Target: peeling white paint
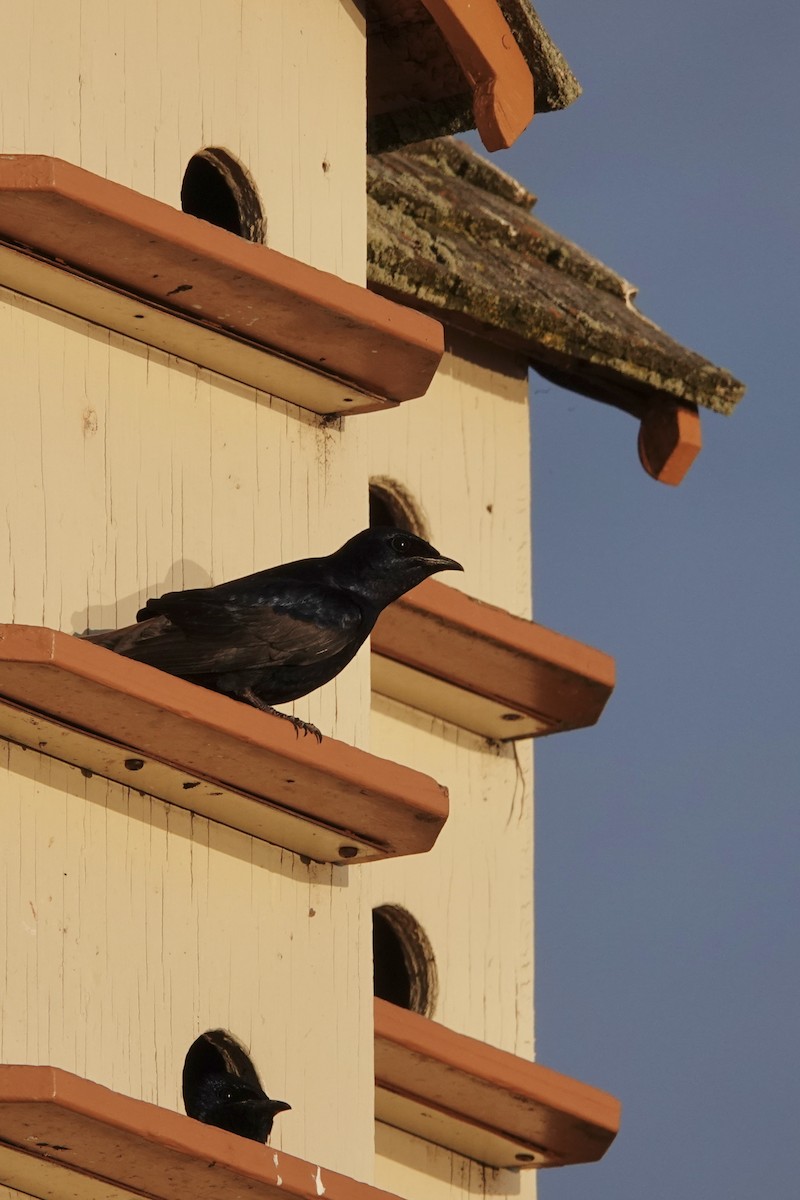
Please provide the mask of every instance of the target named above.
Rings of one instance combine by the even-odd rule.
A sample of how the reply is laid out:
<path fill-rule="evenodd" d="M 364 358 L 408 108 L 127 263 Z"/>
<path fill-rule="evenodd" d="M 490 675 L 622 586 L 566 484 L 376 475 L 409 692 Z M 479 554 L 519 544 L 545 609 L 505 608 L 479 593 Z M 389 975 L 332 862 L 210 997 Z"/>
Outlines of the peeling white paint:
<path fill-rule="evenodd" d="M 324 1195 L 326 1190 L 322 1182 L 321 1169 L 318 1165 L 314 1179 L 316 1188 L 317 1195 L 320 1196 Z"/>

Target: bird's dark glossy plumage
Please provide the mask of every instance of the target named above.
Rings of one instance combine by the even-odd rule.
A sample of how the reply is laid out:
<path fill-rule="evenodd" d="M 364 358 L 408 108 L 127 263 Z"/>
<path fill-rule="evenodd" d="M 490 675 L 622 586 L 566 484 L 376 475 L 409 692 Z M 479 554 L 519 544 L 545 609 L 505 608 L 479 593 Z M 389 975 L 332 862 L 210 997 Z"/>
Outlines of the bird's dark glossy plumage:
<path fill-rule="evenodd" d="M 284 1102 L 270 1099 L 263 1091 L 234 1076 L 220 1073 L 207 1075 L 198 1087 L 192 1112 L 187 1108 L 187 1114 L 205 1123 L 262 1143 L 266 1142 L 271 1132 L 274 1118 L 279 1112 L 289 1110 L 291 1106 Z"/>
<path fill-rule="evenodd" d="M 293 701 L 330 681 L 346 666 L 369 635 L 382 609 L 431 575 L 442 570 L 463 570 L 459 563 L 443 556 L 423 539 L 394 528 L 370 528 L 359 533 L 331 555 L 294 561 L 213 587 L 173 592 L 148 600 L 137 616 L 137 624 L 122 629 L 84 635 L 91 641 L 175 675 L 273 712 L 272 705 Z M 318 731 L 290 717 L 296 727 Z"/>
<path fill-rule="evenodd" d="M 190 1117 L 247 1138 L 264 1143 L 270 1136 L 275 1115 L 292 1107 L 287 1102 L 270 1099 L 264 1091 L 256 1071 L 246 1051 L 228 1031 L 218 1028 L 200 1035 L 189 1049 L 185 1061 L 182 1080 L 184 1105 Z"/>

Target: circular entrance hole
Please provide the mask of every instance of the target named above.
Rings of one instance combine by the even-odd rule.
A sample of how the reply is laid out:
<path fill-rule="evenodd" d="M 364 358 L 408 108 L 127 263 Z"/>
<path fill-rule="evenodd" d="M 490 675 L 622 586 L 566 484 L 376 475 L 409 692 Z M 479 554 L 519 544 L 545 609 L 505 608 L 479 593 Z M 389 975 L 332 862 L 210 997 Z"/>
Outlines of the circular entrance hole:
<path fill-rule="evenodd" d="M 188 163 L 181 186 L 181 206 L 184 212 L 204 220 L 250 241 L 262 243 L 265 239 L 265 221 L 258 193 L 247 169 L 231 154 L 222 148 L 208 147 L 195 154 Z"/>
<path fill-rule="evenodd" d="M 369 486 L 369 519 L 370 527 L 386 526 L 400 529 L 428 540 L 429 531 L 416 503 L 407 489 L 395 481 L 385 477 L 371 479 Z"/>
<path fill-rule="evenodd" d="M 438 990 L 437 972 L 432 947 L 423 929 L 407 910 L 397 905 L 383 905 L 373 910 L 374 995 L 398 1006 L 430 1017 L 435 1009 Z"/>
<path fill-rule="evenodd" d="M 223 1075 L 235 1077 L 257 1090 L 261 1091 L 261 1084 L 256 1070 L 246 1050 L 231 1033 L 221 1028 L 204 1032 L 192 1043 L 185 1057 L 182 1079 L 182 1086 L 184 1105 L 188 1116 L 197 1117 L 202 1105 L 202 1095 L 205 1082 L 210 1076 Z"/>

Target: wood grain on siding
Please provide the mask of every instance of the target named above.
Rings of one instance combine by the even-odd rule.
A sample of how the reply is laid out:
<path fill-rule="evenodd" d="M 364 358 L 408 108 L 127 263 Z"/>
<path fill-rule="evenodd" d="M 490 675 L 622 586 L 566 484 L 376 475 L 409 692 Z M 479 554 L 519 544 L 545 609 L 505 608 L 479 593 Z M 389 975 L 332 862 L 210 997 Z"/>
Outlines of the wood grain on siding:
<path fill-rule="evenodd" d="M 353 1126 L 371 1129 L 373 1111 L 369 920 L 361 883 L 134 791 L 5 742 L 0 744 L 0 955 L 15 966 L 0 997 L 0 1061 L 54 1064 L 129 1093 L 179 1110 L 182 1055 L 201 1030 L 225 1025 L 247 1044 L 269 1090 L 295 1105 L 275 1127 L 274 1142 L 364 1179 L 372 1175 L 372 1137 L 352 1138 Z M 323 422 L 271 397 L 4 290 L 0 295 L 1 412 L 6 468 L 0 478 L 0 604 L 2 619 L 72 631 L 125 623 L 147 595 L 231 578 L 309 553 L 328 553 L 368 522 L 363 435 Z M 102 0 L 32 0 L 18 9 L 0 41 L 3 153 L 54 155 L 178 208 L 185 165 L 202 146 L 221 146 L 239 158 L 254 179 L 267 217 L 267 245 L 358 284 L 364 284 L 364 21 L 352 0 L 298 0 L 290 5 L 183 0 L 109 4 Z M 368 739 L 368 655 L 366 651 L 328 688 L 297 704 L 297 713 L 354 745 Z"/>
<path fill-rule="evenodd" d="M 0 1062 L 59 1065 L 112 1088 L 181 1111 L 180 1079 L 185 1051 L 200 1031 L 226 1025 L 248 1046 L 269 1091 L 295 1106 L 275 1127 L 274 1144 L 295 1153 L 306 1152 L 324 1163 L 368 1167 L 363 1142 L 349 1137 L 353 1121 L 371 1123 L 371 1103 L 360 1086 L 361 1075 L 371 1073 L 371 999 L 358 981 L 368 974 L 367 941 L 354 935 L 360 884 L 345 884 L 341 868 L 305 866 L 298 858 L 189 813 L 23 749 L 0 742 L 3 838 L 1 850 L 4 887 L 0 941 L 2 960 L 15 965 L 3 990 L 0 1026 Z"/>
<path fill-rule="evenodd" d="M 533 827 L 532 752 L 528 744 L 493 746 L 484 739 L 382 696 L 373 695 L 372 749 L 426 770 L 435 769 L 448 783 L 451 801 L 448 822 L 433 850 L 418 864 L 378 864 L 369 869 L 373 905 L 398 904 L 408 909 L 427 932 L 436 959 L 439 989 L 434 1018 L 445 1026 L 529 1058 L 533 1051 Z M 434 546 L 464 563 L 465 571 L 447 582 L 478 598 L 526 618 L 531 613 L 529 440 L 526 367 L 522 359 L 455 335 L 425 403 L 425 412 L 377 414 L 370 418 L 370 475 L 396 480 L 417 503 Z M 376 1180 L 385 1188 L 413 1198 L 423 1186 L 437 1200 L 447 1200 L 467 1190 L 485 1194 L 534 1195 L 535 1181 L 511 1173 L 478 1171 L 467 1159 L 413 1136 L 377 1126 Z"/>
<path fill-rule="evenodd" d="M 134 6 L 97 0 L 29 0 L 6 26 L 0 46 L 0 76 L 13 103 L 4 104 L 2 153 L 52 154 L 179 208 L 181 179 L 190 158 L 204 146 L 223 147 L 240 159 L 255 181 L 267 219 L 269 246 L 358 283 L 364 283 L 365 206 L 364 185 L 364 131 L 366 116 L 364 19 L 356 0 L 295 0 L 287 11 L 259 0 L 243 0 L 233 7 L 210 0 L 140 0 Z"/>
<path fill-rule="evenodd" d="M 370 415 L 368 453 L 369 475 L 398 481 L 418 508 L 432 544 L 464 565 L 465 571 L 447 576 L 447 584 L 522 617 L 531 616 L 530 473 L 530 440 L 526 361 L 524 357 L 447 329 L 448 348 L 424 402 L 424 412 L 401 409 Z"/>
<path fill-rule="evenodd" d="M 121 625 L 130 619 L 146 597 L 171 589 L 222 581 L 304 554 L 330 552 L 366 523 L 366 491 L 357 429 L 335 430 L 295 416 L 289 406 L 249 389 L 235 386 L 115 335 L 101 334 L 79 321 L 6 293 L 0 326 L 0 348 L 16 379 L 3 398 L 9 469 L 0 483 L 6 513 L 10 583 L 0 597 L 3 620 L 77 631 Z M 358 724 L 364 655 L 327 690 L 298 703 L 317 725 L 352 741 Z"/>
<path fill-rule="evenodd" d="M 439 1008 L 433 1015 L 445 1025 L 520 1054 L 532 1050 L 532 761 L 529 747 L 489 747 L 484 739 L 383 697 L 373 696 L 372 748 L 428 771 L 433 765 L 448 782 L 451 799 L 450 816 L 435 849 L 419 864 L 383 864 L 373 869 L 375 903 L 404 902 L 428 932 L 439 966 Z M 453 575 L 452 586 L 523 616 L 530 615 L 530 499 L 526 371 L 500 352 L 487 351 L 488 357 L 474 363 L 456 353 L 470 348 L 459 340 L 446 356 L 423 412 L 376 414 L 371 418 L 370 474 L 396 479 L 420 507 L 433 544 L 465 565 L 464 574 Z"/>
<path fill-rule="evenodd" d="M 274 1093 L 303 1099 L 278 1137 L 334 1166 L 363 1176 L 371 1173 L 372 1145 L 349 1137 L 352 1121 L 372 1122 L 368 919 L 357 882 L 350 885 L 293 857 L 114 785 L 8 745 L 1 795 L 6 890 L 3 957 L 15 965 L 14 982 L 2 998 L 2 1060 L 52 1063 L 177 1109 L 182 1055 L 201 1030 L 225 1025 L 245 1041 Z M 11 584 L 1 598 L 5 619 L 77 630 L 128 621 L 146 594 L 237 576 L 281 560 L 332 549 L 366 521 L 366 490 L 358 437 L 299 420 L 279 402 L 245 389 L 225 387 L 208 375 L 20 300 L 7 296 L 0 331 L 15 383 L 5 391 L 8 469 L 3 478 Z M 363 654 L 337 681 L 296 706 L 306 718 L 351 742 L 363 740 L 368 662 Z"/>

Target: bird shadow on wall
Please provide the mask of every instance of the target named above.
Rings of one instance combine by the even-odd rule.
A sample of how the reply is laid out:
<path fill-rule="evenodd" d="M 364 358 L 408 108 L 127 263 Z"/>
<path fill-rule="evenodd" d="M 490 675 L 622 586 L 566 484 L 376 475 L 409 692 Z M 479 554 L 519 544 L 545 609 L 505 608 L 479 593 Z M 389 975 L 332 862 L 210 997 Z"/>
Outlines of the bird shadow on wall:
<path fill-rule="evenodd" d="M 205 588 L 213 585 L 212 577 L 206 569 L 190 559 L 178 559 L 169 569 L 160 584 L 146 584 L 141 590 L 116 599 L 105 604 L 92 604 L 73 613 L 71 617 L 71 632 L 82 634 L 89 630 L 95 632 L 112 629 L 134 623 L 137 612 L 143 605 L 147 598 L 160 596 L 167 592 L 195 588 Z"/>

